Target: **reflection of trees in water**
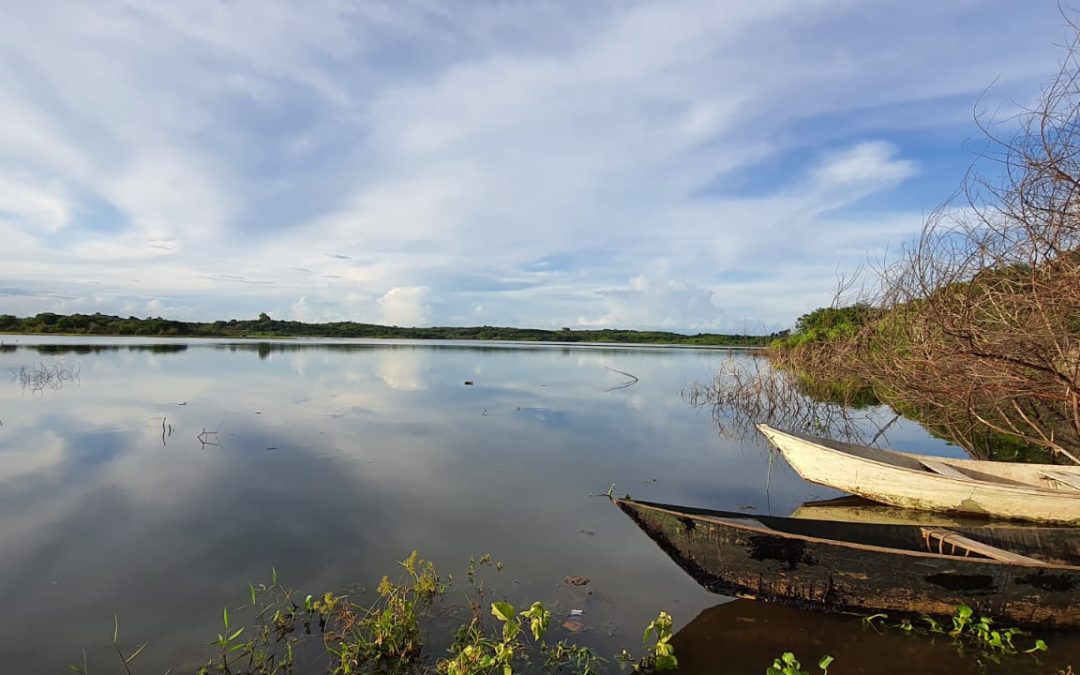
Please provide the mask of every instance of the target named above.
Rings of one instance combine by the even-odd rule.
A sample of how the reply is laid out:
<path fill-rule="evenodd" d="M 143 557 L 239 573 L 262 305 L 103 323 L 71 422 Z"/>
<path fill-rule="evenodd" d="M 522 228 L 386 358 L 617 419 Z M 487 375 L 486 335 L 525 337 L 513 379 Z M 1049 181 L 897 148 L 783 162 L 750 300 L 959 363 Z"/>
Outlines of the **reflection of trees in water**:
<path fill-rule="evenodd" d="M 585 343 L 561 347 L 548 343 L 537 342 L 509 341 L 495 343 L 469 342 L 442 342 L 435 340 L 427 340 L 410 343 L 395 342 L 390 339 L 370 338 L 365 341 L 346 342 L 285 341 L 277 342 L 257 341 L 243 342 L 220 342 L 192 343 L 180 346 L 185 348 L 189 346 L 206 346 L 214 349 L 234 352 L 255 351 L 263 358 L 273 353 L 284 353 L 308 351 L 343 352 L 369 352 L 373 350 L 384 350 L 401 352 L 462 351 L 489 354 L 504 354 L 510 351 L 531 350 L 558 350 L 565 357 L 585 352 L 600 355 L 618 355 L 636 351 L 655 351 L 659 349 L 674 349 L 679 348 L 667 345 L 648 345 L 608 347 Z M 737 348 L 728 348 L 728 352 L 741 350 Z"/>
<path fill-rule="evenodd" d="M 774 366 L 767 358 L 731 358 L 723 362 L 710 384 L 696 383 L 684 392 L 684 398 L 695 407 L 710 407 L 721 434 L 730 437 L 755 437 L 755 424 L 764 423 L 781 428 L 858 443 L 876 443 L 896 420 L 898 415 L 881 424 L 879 402 L 865 391 L 825 386 L 800 377 L 792 371 Z"/>
<path fill-rule="evenodd" d="M 87 355 L 121 351 L 134 352 L 147 352 L 157 354 L 170 354 L 183 352 L 188 349 L 188 345 L 184 344 L 86 344 L 44 344 L 40 345 L 0 345 L 0 352 L 15 352 L 21 349 L 35 352 L 44 355 L 59 355 L 72 354 Z"/>

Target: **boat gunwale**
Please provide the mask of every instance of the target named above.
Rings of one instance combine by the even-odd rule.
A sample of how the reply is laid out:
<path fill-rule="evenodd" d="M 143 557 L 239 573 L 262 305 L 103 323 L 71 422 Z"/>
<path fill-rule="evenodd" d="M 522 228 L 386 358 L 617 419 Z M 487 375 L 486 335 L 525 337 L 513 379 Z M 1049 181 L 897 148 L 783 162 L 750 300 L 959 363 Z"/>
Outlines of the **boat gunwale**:
<path fill-rule="evenodd" d="M 676 510 L 670 505 L 624 498 L 612 498 L 617 506 L 623 504 L 636 505 L 680 518 L 687 518 L 752 532 L 789 539 L 796 539 L 818 544 L 823 544 L 865 552 L 909 555 L 914 557 L 958 561 L 1045 571 L 1071 571 L 1080 572 L 1080 566 L 1041 562 L 1037 564 L 998 561 L 993 559 L 951 555 L 853 542 L 780 531 L 769 527 L 763 523 L 758 524 L 738 522 L 739 518 L 753 520 L 755 516 L 735 514 L 730 518 L 692 514 Z M 835 521 L 819 521 L 834 525 Z"/>

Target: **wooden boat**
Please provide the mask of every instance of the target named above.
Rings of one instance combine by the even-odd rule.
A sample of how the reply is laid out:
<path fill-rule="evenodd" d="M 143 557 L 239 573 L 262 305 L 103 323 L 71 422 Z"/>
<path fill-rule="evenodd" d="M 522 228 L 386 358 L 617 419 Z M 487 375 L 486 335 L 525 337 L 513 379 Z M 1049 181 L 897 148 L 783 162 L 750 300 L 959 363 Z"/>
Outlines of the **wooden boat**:
<path fill-rule="evenodd" d="M 1080 524 L 1080 466 L 1011 463 L 936 457 L 873 448 L 835 441 L 808 437 L 759 424 L 758 428 L 804 479 L 890 505 L 923 510 L 1026 520 L 1047 523 Z"/>
<path fill-rule="evenodd" d="M 952 528 L 846 523 L 740 514 L 621 499 L 614 500 L 678 565 L 709 590 L 724 595 L 784 603 L 817 610 L 863 614 L 882 611 L 952 616 L 959 605 L 969 605 L 979 614 L 1022 625 L 1080 626 L 1080 538 L 1074 529 L 1019 526 Z"/>

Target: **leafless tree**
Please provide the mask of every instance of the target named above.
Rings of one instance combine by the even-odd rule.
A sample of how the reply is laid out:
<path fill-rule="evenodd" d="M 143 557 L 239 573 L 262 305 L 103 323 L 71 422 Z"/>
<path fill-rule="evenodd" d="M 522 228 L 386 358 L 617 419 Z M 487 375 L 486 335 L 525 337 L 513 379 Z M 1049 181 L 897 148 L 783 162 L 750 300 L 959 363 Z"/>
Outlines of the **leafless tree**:
<path fill-rule="evenodd" d="M 855 340 L 819 354 L 836 371 L 869 381 L 886 400 L 913 411 L 970 448 L 990 429 L 1075 460 L 1080 452 L 1080 143 L 1080 29 L 1070 23 L 1072 33 L 1058 77 L 1045 89 L 1038 103 L 1006 121 L 1017 132 L 1005 138 L 995 133 L 1003 124 L 978 120 L 989 142 L 955 199 L 931 214 L 919 235 L 903 252 L 897 263 L 882 270 L 882 289 L 877 304 L 883 312 Z"/>

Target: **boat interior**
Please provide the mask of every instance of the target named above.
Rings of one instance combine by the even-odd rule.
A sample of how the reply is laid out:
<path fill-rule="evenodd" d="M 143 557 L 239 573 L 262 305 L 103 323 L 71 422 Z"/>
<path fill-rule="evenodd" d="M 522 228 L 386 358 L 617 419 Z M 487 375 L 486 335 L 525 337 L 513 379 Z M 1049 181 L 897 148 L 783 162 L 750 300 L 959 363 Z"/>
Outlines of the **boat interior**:
<path fill-rule="evenodd" d="M 1004 485 L 1035 487 L 1043 489 L 1053 489 L 1080 493 L 1080 475 L 1057 469 L 1043 468 L 1033 475 L 1033 481 L 1023 481 L 977 470 L 973 468 L 944 462 L 932 456 L 918 457 L 904 453 L 867 447 L 833 440 L 807 437 L 791 432 L 786 432 L 812 442 L 854 456 L 902 468 L 956 478 L 993 483 Z"/>
<path fill-rule="evenodd" d="M 654 507 L 691 519 L 717 520 L 730 525 L 744 525 L 767 529 L 779 535 L 797 535 L 846 543 L 962 557 L 986 558 L 1021 564 L 1080 566 L 1080 540 L 1072 527 L 1044 527 L 988 523 L 976 526 L 942 527 L 927 525 L 911 525 L 846 522 L 783 517 L 709 510 L 644 502 L 637 502 L 645 507 Z"/>

